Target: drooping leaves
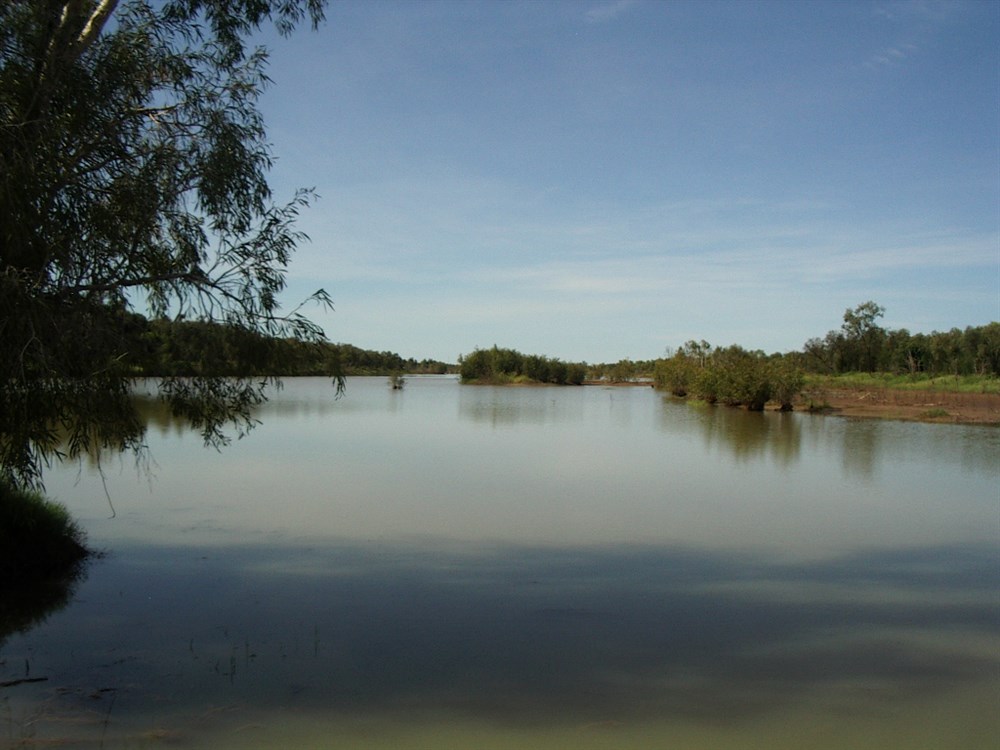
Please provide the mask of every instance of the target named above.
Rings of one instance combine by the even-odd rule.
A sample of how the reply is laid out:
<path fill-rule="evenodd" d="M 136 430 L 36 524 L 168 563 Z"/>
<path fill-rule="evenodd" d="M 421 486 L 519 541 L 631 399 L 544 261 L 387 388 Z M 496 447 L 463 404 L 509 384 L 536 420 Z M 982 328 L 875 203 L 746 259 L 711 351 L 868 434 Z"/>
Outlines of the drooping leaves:
<path fill-rule="evenodd" d="M 283 314 L 279 302 L 292 252 L 305 237 L 293 226 L 297 214 L 314 196 L 302 190 L 285 205 L 274 203 L 267 177 L 272 158 L 257 103 L 266 81 L 266 51 L 246 46 L 247 35 L 270 21 L 284 34 L 307 16 L 315 26 L 322 20 L 323 0 L 27 0 L 0 4 L 0 473 L 0 480 L 37 485 L 46 461 L 93 447 L 142 449 L 142 431 L 129 400 L 130 354 L 122 327 L 128 310 L 141 309 L 158 316 L 219 321 L 250 332 L 320 341 L 325 334 L 298 309 Z M 252 379 L 224 384 L 210 378 L 165 386 L 163 396 L 201 425 L 208 439 L 220 440 L 224 424 L 250 425 L 249 411 L 262 396 L 263 382 Z M 330 304 L 322 290 L 313 299 Z"/>

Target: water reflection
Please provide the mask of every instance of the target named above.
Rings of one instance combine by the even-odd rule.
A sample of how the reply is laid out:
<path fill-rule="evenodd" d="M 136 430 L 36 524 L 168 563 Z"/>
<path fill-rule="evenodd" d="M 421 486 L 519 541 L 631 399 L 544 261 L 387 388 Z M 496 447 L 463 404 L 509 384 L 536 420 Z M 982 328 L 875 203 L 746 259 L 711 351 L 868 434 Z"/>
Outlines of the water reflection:
<path fill-rule="evenodd" d="M 413 378 L 404 391 L 391 391 L 384 378 L 351 378 L 345 398 L 337 400 L 326 379 L 291 380 L 259 413 L 262 425 L 221 452 L 204 450 L 197 434 L 183 430 L 156 404 L 148 405 L 158 427 L 149 431 L 152 479 L 127 465 L 102 477 L 52 473 L 49 491 L 86 522 L 92 539 L 107 547 L 123 538 L 210 544 L 276 537 L 396 539 L 409 535 L 544 544 L 678 543 L 707 549 L 756 550 L 809 557 L 839 554 L 870 546 L 905 546 L 996 538 L 999 431 L 969 427 L 851 420 L 803 414 L 754 414 L 722 407 L 705 408 L 677 402 L 647 388 L 489 388 L 460 386 L 453 378 Z M 105 485 L 119 514 L 127 523 L 110 523 Z"/>
<path fill-rule="evenodd" d="M 885 465 L 933 460 L 960 466 L 967 471 L 997 475 L 1000 471 L 1000 430 L 992 426 L 963 426 L 846 418 L 782 412 L 751 413 L 739 409 L 687 403 L 669 396 L 661 396 L 658 425 L 664 432 L 677 434 L 698 429 L 708 454 L 721 451 L 740 462 L 770 461 L 785 468 L 800 460 L 803 449 L 838 454 L 844 475 L 871 478 Z"/>
<path fill-rule="evenodd" d="M 70 602 L 77 588 L 86 577 L 87 561 L 73 565 L 60 575 L 51 575 L 40 579 L 24 580 L 0 580 L 0 656 L 6 639 L 13 634 L 25 632 L 42 623 L 51 615 L 67 606 Z M 1 683 L 7 678 L 0 678 Z"/>
<path fill-rule="evenodd" d="M 10 637 L 0 653 L 0 682 L 18 674 L 25 659 L 54 682 L 0 694 L 17 733 L 30 725 L 33 741 L 59 738 L 67 715 L 100 716 L 77 744 L 145 747 L 153 730 L 194 747 L 576 748 L 721 747 L 785 748 L 989 746 L 999 730 L 995 710 L 1000 629 L 1000 556 L 997 485 L 1000 431 L 704 408 L 678 403 L 646 388 L 466 388 L 449 379 L 411 379 L 400 393 L 380 379 L 352 379 L 340 401 L 325 380 L 293 381 L 260 411 L 262 427 L 218 454 L 148 404 L 156 478 L 133 481 L 127 472 L 105 478 L 120 514 L 109 520 L 102 481 L 54 471 L 48 487 L 85 525 L 91 540 L 113 551 L 63 610 L 29 633 Z"/>
<path fill-rule="evenodd" d="M 872 477 L 876 469 L 882 433 L 872 420 L 853 420 L 851 424 L 850 437 L 845 436 L 842 447 L 844 471 L 865 477 Z"/>
<path fill-rule="evenodd" d="M 726 407 L 679 402 L 671 397 L 663 396 L 664 402 L 661 412 L 661 426 L 666 430 L 677 430 L 678 410 L 687 410 L 693 418 L 684 420 L 685 426 L 693 424 L 700 430 L 704 446 L 711 453 L 722 449 L 739 462 L 756 461 L 767 458 L 772 460 L 780 466 L 787 466 L 798 460 L 802 439 L 802 423 L 798 415 L 780 412 L 770 413 L 752 412 Z"/>
<path fill-rule="evenodd" d="M 300 716 L 384 717 L 398 711 L 534 728 L 571 727 L 606 721 L 623 723 L 681 721 L 750 727 L 763 717 L 791 710 L 843 720 L 878 709 L 886 719 L 907 702 L 971 685 L 989 685 L 998 666 L 998 555 L 995 548 L 927 548 L 851 556 L 812 565 L 785 565 L 757 556 L 729 557 L 688 550 L 628 546 L 561 549 L 503 546 L 477 550 L 437 545 L 345 545 L 316 549 L 247 546 L 208 556 L 157 547 L 123 548 L 85 589 L 73 615 L 56 619 L 32 645 L 38 669 L 58 669 L 64 705 L 100 685 L 121 690 L 116 708 L 156 726 L 187 725 L 216 706 L 246 707 L 258 715 L 291 708 Z M 108 632 L 101 617 L 112 606 L 120 621 L 142 625 Z M 20 665 L 29 641 L 20 641 L 3 653 L 8 665 Z M 984 714 L 974 729 L 981 740 L 999 726 Z"/>
<path fill-rule="evenodd" d="M 408 408 L 415 416 L 440 415 L 441 399 L 457 399 L 460 420 L 488 427 L 545 426 L 565 428 L 599 418 L 625 430 L 635 422 L 642 431 L 649 415 L 655 413 L 658 427 L 664 433 L 687 437 L 695 429 L 708 452 L 722 451 L 740 463 L 765 460 L 784 467 L 799 461 L 804 444 L 821 451 L 837 450 L 845 473 L 870 478 L 883 463 L 929 452 L 960 461 L 967 470 L 997 472 L 1000 453 L 1000 430 L 989 427 L 920 424 L 793 413 L 751 413 L 738 409 L 687 403 L 644 387 L 625 388 L 597 387 L 572 388 L 461 386 L 455 376 L 412 376 L 410 391 L 418 391 L 407 406 L 407 391 L 392 391 L 383 377 L 349 377 L 347 395 L 339 399 L 327 378 L 292 378 L 254 413 L 266 424 L 268 417 L 314 422 L 319 419 L 402 412 Z M 139 395 L 137 407 L 144 422 L 163 436 L 188 434 L 189 426 L 172 416 L 166 406 L 154 397 Z"/>
<path fill-rule="evenodd" d="M 524 425 L 538 425 L 562 423 L 581 420 L 583 416 L 582 401 L 564 388 L 544 386 L 506 387 L 484 386 L 463 386 L 459 395 L 459 417 L 464 420 L 493 427 Z"/>

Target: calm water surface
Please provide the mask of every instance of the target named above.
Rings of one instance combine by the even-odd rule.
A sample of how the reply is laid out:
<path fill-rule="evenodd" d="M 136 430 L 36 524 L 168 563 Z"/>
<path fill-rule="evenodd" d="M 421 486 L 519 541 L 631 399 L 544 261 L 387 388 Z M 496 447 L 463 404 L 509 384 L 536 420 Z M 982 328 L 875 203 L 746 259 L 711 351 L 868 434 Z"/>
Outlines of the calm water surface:
<path fill-rule="evenodd" d="M 744 412 L 679 404 L 648 388 L 498 388 L 461 386 L 451 377 L 409 378 L 403 391 L 390 391 L 384 378 L 350 378 L 346 397 L 337 401 L 327 380 L 291 380 L 260 412 L 262 426 L 220 453 L 150 406 L 148 471 L 137 471 L 130 459 L 94 466 L 60 468 L 49 473 L 46 489 L 69 507 L 107 557 L 93 563 L 66 606 L 32 629 L 0 642 L 0 682 L 47 678 L 0 688 L 0 746 L 62 741 L 67 747 L 304 748 L 995 748 L 1000 724 L 1000 430 Z"/>

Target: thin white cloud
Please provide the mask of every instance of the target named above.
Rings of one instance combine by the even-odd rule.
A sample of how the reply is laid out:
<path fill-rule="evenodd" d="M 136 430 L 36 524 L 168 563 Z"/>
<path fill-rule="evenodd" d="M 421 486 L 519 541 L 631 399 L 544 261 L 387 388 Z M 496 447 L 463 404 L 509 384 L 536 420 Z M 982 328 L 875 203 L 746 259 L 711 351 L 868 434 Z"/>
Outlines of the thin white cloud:
<path fill-rule="evenodd" d="M 886 247 L 864 237 L 821 239 L 815 234 L 792 246 L 759 240 L 752 245 L 725 251 L 672 251 L 667 246 L 657 255 L 549 260 L 513 265 L 487 265 L 453 274 L 452 281 L 460 285 L 481 285 L 562 296 L 599 297 L 603 299 L 617 295 L 642 296 L 679 289 L 750 290 L 761 291 L 799 283 L 826 284 L 885 278 L 911 271 L 988 268 L 996 262 L 995 248 L 1000 239 L 993 235 L 965 237 L 946 242 L 933 238 L 913 238 Z"/>
<path fill-rule="evenodd" d="M 968 3 L 963 0 L 896 0 L 895 2 L 879 3 L 873 6 L 872 15 L 892 21 L 902 21 L 915 20 L 936 23 L 947 21 L 963 12 Z"/>
<path fill-rule="evenodd" d="M 616 19 L 626 12 L 635 4 L 635 0 L 617 0 L 616 2 L 606 3 L 592 8 L 584 14 L 586 21 L 593 24 L 605 23 Z"/>
<path fill-rule="evenodd" d="M 996 264 L 997 235 L 948 230 L 947 235 L 918 236 L 902 227 L 881 224 L 847 229 L 830 225 L 835 206 L 804 200 L 790 203 L 693 201 L 604 212 L 598 220 L 585 207 L 544 219 L 521 199 L 496 185 L 473 184 L 468 191 L 429 182 L 416 203 L 387 186 L 363 196 L 340 195 L 332 202 L 334 210 L 306 218 L 313 241 L 301 249 L 291 267 L 291 278 L 302 283 L 309 278 L 328 288 L 353 282 L 397 285 L 401 287 L 495 285 L 526 288 L 563 295 L 639 294 L 682 284 L 743 289 L 757 284 L 771 288 L 776 275 L 823 282 L 888 276 L 896 272 L 929 269 L 990 267 Z M 438 216 L 439 206 L 448 206 L 453 213 Z"/>
<path fill-rule="evenodd" d="M 866 67 L 874 69 L 880 67 L 901 65 L 905 60 L 913 55 L 919 49 L 916 45 L 909 43 L 898 43 L 894 45 L 886 48 L 871 56 L 865 63 Z"/>
<path fill-rule="evenodd" d="M 858 250 L 831 253 L 810 266 L 816 279 L 841 280 L 857 277 L 871 278 L 914 270 L 933 270 L 983 268 L 995 266 L 997 259 L 996 249 L 1000 243 L 1000 236 L 993 234 L 962 236 L 946 242 L 933 238 L 924 239 L 916 238 L 886 247 L 862 247 Z"/>
<path fill-rule="evenodd" d="M 927 40 L 940 32 L 941 28 L 968 15 L 969 4 L 960 0 L 900 0 L 896 2 L 875 5 L 872 10 L 873 16 L 890 27 L 898 40 L 873 54 L 864 63 L 865 67 L 872 69 L 899 66 L 914 55 Z"/>

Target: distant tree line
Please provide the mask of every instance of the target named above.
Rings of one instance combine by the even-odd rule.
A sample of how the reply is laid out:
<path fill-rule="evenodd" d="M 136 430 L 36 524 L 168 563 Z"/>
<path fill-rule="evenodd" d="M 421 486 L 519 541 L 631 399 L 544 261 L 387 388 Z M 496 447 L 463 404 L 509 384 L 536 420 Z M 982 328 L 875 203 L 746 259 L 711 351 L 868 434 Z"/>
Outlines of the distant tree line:
<path fill-rule="evenodd" d="M 127 345 L 122 356 L 135 376 L 207 377 L 272 375 L 291 376 L 379 375 L 400 372 L 420 374 L 428 373 L 441 374 L 454 370 L 454 365 L 427 359 L 419 361 L 391 352 L 375 352 L 344 343 L 309 342 L 291 338 L 268 338 L 244 328 L 197 320 L 148 319 L 136 313 L 121 313 L 120 327 Z"/>
<path fill-rule="evenodd" d="M 593 364 L 587 366 L 587 380 L 600 381 L 615 383 L 625 383 L 650 380 L 657 360 L 633 360 L 626 358 L 615 363 Z"/>
<path fill-rule="evenodd" d="M 984 325 L 927 334 L 911 334 L 907 329 L 889 330 L 878 325 L 878 321 L 884 314 L 886 308 L 869 301 L 845 311 L 843 324 L 839 330 L 831 330 L 822 338 L 814 338 L 807 341 L 799 359 L 801 366 L 810 373 L 837 374 L 852 372 L 889 372 L 897 374 L 954 375 L 1000 375 L 1000 323 L 994 322 Z"/>
<path fill-rule="evenodd" d="M 956 375 L 1000 376 L 1000 322 L 926 334 L 882 328 L 878 323 L 886 309 L 870 300 L 844 312 L 842 327 L 807 341 L 801 351 L 770 355 L 736 346 L 714 347 L 704 341 L 689 341 L 666 358 L 601 364 L 570 363 L 554 358 L 495 346 L 460 356 L 458 366 L 430 359 L 403 358 L 395 352 L 366 350 L 351 344 L 307 341 L 291 338 L 270 338 L 238 326 L 195 320 L 151 319 L 126 311 L 107 313 L 119 318 L 117 326 L 127 344 L 121 361 L 137 376 L 230 376 L 379 375 L 395 373 L 440 374 L 459 371 L 463 381 L 503 383 L 526 381 L 560 384 L 580 384 L 585 381 L 624 382 L 652 378 L 656 387 L 722 403 L 732 403 L 757 408 L 762 396 L 786 404 L 790 388 L 801 387 L 802 373 L 837 374 L 852 372 L 885 372 L 931 376 Z"/>
<path fill-rule="evenodd" d="M 346 375 L 377 375 L 403 373 L 416 374 L 444 374 L 457 371 L 455 365 L 429 359 L 417 360 L 413 358 L 404 358 L 395 352 L 366 350 L 349 344 L 338 343 L 325 345 L 339 358 Z"/>
<path fill-rule="evenodd" d="M 495 345 L 489 349 L 476 349 L 470 354 L 459 357 L 459 369 L 461 380 L 465 382 L 493 383 L 500 384 L 529 381 L 568 385 L 582 385 L 587 373 L 587 366 L 582 363 L 567 363 L 555 358 L 539 355 L 526 355 L 512 349 L 500 348 Z"/>

